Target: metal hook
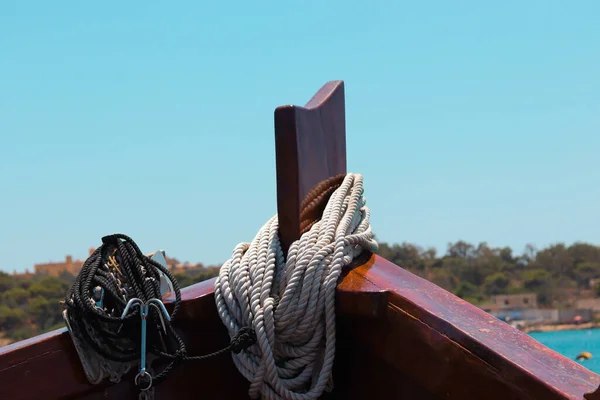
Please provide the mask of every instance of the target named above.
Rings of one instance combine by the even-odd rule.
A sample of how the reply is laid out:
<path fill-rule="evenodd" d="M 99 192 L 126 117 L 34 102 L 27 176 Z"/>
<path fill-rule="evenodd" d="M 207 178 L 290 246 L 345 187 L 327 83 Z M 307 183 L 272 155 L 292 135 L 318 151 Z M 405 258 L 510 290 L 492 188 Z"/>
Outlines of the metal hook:
<path fill-rule="evenodd" d="M 121 319 L 125 318 L 130 308 L 138 305 L 140 310 L 141 324 L 141 341 L 140 370 L 134 380 L 136 385 L 138 385 L 139 381 L 142 377 L 146 377 L 149 381 L 147 387 L 140 388 L 141 391 L 148 391 L 152 386 L 152 375 L 146 371 L 146 331 L 147 319 L 149 312 L 149 307 L 152 306 L 157 309 L 163 328 L 166 333 L 166 326 L 163 318 L 166 318 L 169 322 L 171 319 L 163 303 L 159 299 L 153 298 L 150 299 L 145 302 L 138 298 L 131 298 L 128 302 L 122 314 Z"/>
<path fill-rule="evenodd" d="M 139 304 L 140 306 L 143 304 L 144 304 L 142 300 L 138 298 L 133 298 L 129 300 L 122 314 L 121 319 L 124 319 L 128 313 L 128 312 L 131 307 Z"/>
<path fill-rule="evenodd" d="M 149 305 L 149 306 L 153 306 L 157 310 L 162 326 L 164 332 L 167 333 L 166 326 L 164 320 L 166 317 L 166 320 L 170 322 L 171 320 L 170 316 L 164 305 L 164 303 L 160 300 L 155 298 L 151 298 L 145 303 Z"/>

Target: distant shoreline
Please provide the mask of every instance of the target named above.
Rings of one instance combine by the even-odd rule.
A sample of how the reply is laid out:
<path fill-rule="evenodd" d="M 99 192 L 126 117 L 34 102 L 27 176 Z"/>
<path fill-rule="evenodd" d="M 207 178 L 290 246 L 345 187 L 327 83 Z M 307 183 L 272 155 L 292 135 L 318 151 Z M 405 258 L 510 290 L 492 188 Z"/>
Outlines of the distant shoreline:
<path fill-rule="evenodd" d="M 587 322 L 589 323 L 571 324 L 554 324 L 531 326 L 521 328 L 522 331 L 526 333 L 547 332 L 574 330 L 595 329 L 600 328 L 600 323 L 594 322 Z"/>

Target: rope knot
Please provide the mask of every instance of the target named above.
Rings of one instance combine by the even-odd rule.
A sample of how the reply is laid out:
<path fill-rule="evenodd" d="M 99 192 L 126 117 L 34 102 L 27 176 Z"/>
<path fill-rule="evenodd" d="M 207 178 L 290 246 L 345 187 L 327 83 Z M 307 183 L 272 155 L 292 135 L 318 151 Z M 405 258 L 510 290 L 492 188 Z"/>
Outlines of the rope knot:
<path fill-rule="evenodd" d="M 175 359 L 177 362 L 181 362 L 184 361 L 187 356 L 187 352 L 186 351 L 178 350 L 175 353 Z"/>
<path fill-rule="evenodd" d="M 257 342 L 257 338 L 255 332 L 252 328 L 248 327 L 242 327 L 238 332 L 231 340 L 230 344 L 230 348 L 233 353 L 238 354 L 242 351 L 248 348 Z"/>

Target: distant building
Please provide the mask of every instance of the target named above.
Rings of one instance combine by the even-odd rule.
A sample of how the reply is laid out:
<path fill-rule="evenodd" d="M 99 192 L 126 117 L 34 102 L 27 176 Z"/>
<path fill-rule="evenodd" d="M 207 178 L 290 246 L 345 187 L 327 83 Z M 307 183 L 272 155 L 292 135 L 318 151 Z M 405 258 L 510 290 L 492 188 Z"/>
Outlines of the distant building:
<path fill-rule="evenodd" d="M 59 276 L 62 272 L 67 272 L 73 275 L 77 275 L 80 271 L 85 261 L 79 260 L 73 260 L 72 255 L 67 255 L 64 262 L 55 262 L 39 264 L 34 264 L 35 274 L 43 274 L 53 276 Z M 95 248 L 91 248 L 89 252 L 90 256 L 94 252 Z"/>
<path fill-rule="evenodd" d="M 600 298 L 586 298 L 582 299 L 575 300 L 575 304 L 577 308 L 587 309 L 591 309 L 595 312 L 600 312 Z"/>
<path fill-rule="evenodd" d="M 491 300 L 492 300 L 493 309 L 498 310 L 505 310 L 526 309 L 537 308 L 537 295 L 534 293 L 526 293 L 522 294 L 500 295 L 492 296 Z"/>
<path fill-rule="evenodd" d="M 593 312 L 591 304 L 578 303 L 576 308 L 546 309 L 539 309 L 537 303 L 537 297 L 535 293 L 524 293 L 526 294 L 502 295 L 492 296 L 491 303 L 480 306 L 483 310 L 504 321 L 524 321 L 528 324 L 543 323 L 574 323 L 574 321 L 585 322 L 591 321 L 593 316 Z"/>
<path fill-rule="evenodd" d="M 591 309 L 574 309 L 532 309 L 510 310 L 499 311 L 491 312 L 491 315 L 505 321 L 526 321 L 529 323 L 565 323 L 563 324 L 573 323 L 577 320 L 580 322 L 588 322 L 592 320 L 593 312 Z"/>
<path fill-rule="evenodd" d="M 59 276 L 65 272 L 75 275 L 79 274 L 85 261 L 85 260 L 74 259 L 71 255 L 66 255 L 64 262 L 54 262 L 35 264 L 34 267 L 34 271 L 32 274 L 28 269 L 23 273 L 12 272 L 14 277 L 30 277 L 36 274 L 55 276 Z M 211 267 L 206 267 L 200 263 L 196 264 L 188 263 L 189 262 L 182 263 L 175 258 L 166 257 L 167 267 L 174 272 L 189 272 L 197 270 L 203 270 L 213 268 Z M 89 255 L 91 255 L 95 250 L 94 248 L 90 248 Z"/>
<path fill-rule="evenodd" d="M 18 278 L 30 278 L 34 276 L 34 273 L 32 273 L 28 270 L 30 269 L 26 269 L 24 273 L 17 273 L 16 270 L 13 270 L 13 277 Z"/>

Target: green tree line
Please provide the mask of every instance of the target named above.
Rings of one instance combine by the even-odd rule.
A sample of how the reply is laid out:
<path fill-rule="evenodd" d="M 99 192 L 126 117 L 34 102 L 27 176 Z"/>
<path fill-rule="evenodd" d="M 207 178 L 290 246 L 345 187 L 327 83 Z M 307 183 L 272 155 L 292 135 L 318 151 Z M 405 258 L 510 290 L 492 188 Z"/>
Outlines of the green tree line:
<path fill-rule="evenodd" d="M 380 243 L 379 254 L 394 263 L 434 283 L 474 304 L 484 303 L 491 295 L 530 292 L 537 292 L 539 304 L 546 306 L 567 303 L 583 293 L 600 295 L 600 287 L 591 287 L 591 281 L 600 277 L 600 247 L 585 243 L 576 243 L 570 246 L 556 244 L 540 250 L 528 244 L 523 253 L 515 255 L 509 247 L 494 248 L 482 243 L 476 245 L 461 241 L 449 244 L 444 255 L 438 255 L 436 249 L 420 247 L 411 243 L 394 244 Z M 57 277 L 36 275 L 27 278 L 9 275 L 0 271 L 0 336 L 11 341 L 20 340 L 64 326 L 61 315 L 62 307 L 60 303 L 74 280 L 74 276 L 65 273 Z M 218 275 L 218 268 L 210 267 L 174 274 L 181 288 Z"/>
<path fill-rule="evenodd" d="M 446 253 L 438 256 L 436 250 L 432 248 L 425 249 L 411 243 L 393 244 L 380 243 L 379 255 L 430 281 L 474 304 L 480 304 L 487 301 L 491 295 L 533 292 L 537 294 L 539 304 L 543 306 L 566 305 L 578 297 L 585 294 L 600 295 L 600 287 L 591 287 L 592 280 L 600 277 L 600 247 L 585 243 L 576 243 L 569 246 L 562 244 L 555 244 L 540 250 L 531 245 L 527 245 L 523 253 L 515 255 L 510 247 L 493 248 L 484 242 L 476 245 L 462 241 L 448 244 Z"/>
<path fill-rule="evenodd" d="M 68 290 L 76 277 L 66 272 L 57 277 L 45 275 L 34 275 L 29 277 L 21 276 L 14 276 L 0 271 L 0 336 L 6 343 L 21 340 L 65 326 L 62 317 L 62 302 Z M 180 287 L 185 287 L 218 275 L 218 268 L 211 267 L 174 273 Z"/>

